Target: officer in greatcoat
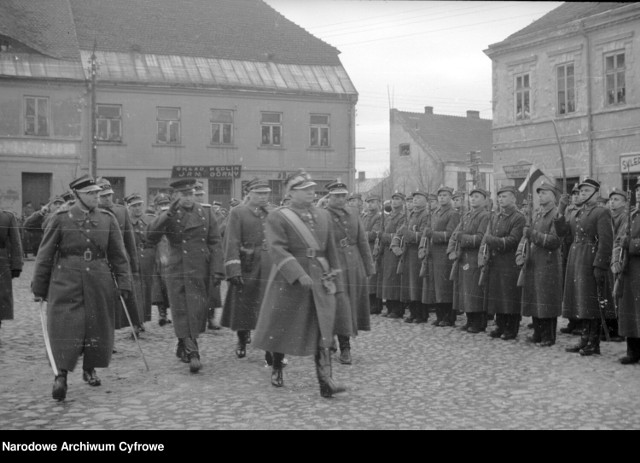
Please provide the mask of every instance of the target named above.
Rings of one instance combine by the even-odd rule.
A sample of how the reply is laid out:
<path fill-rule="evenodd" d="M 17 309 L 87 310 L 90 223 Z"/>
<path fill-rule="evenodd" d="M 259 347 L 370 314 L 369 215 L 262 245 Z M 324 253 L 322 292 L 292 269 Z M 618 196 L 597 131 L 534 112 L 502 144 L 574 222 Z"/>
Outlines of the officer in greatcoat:
<path fill-rule="evenodd" d="M 22 241 L 20 235 L 20 228 L 16 216 L 12 213 L 4 210 L 0 212 L 0 327 L 3 320 L 13 320 L 13 300 L 12 279 L 20 277 L 23 266 L 23 254 Z"/>
<path fill-rule="evenodd" d="M 152 281 L 152 305 L 157 305 L 159 318 L 158 322 L 161 327 L 173 322 L 167 316 L 167 311 L 170 306 L 168 296 L 166 277 L 169 258 L 169 245 L 167 237 L 163 236 L 160 241 L 156 244 L 155 261 Z M 154 214 L 156 217 L 162 212 L 168 210 L 171 202 L 170 196 L 164 193 L 159 193 L 154 198 Z"/>
<path fill-rule="evenodd" d="M 404 223 L 406 219 L 405 208 L 405 195 L 397 191 L 392 194 L 391 201 L 391 212 L 385 219 L 385 227 L 381 235 L 382 271 L 382 278 L 383 282 L 381 298 L 384 300 L 387 308 L 387 317 L 393 319 L 402 318 L 404 311 L 401 301 L 401 274 L 397 273 L 398 265 L 400 258 L 392 250 L 391 245 L 395 235 Z"/>
<path fill-rule="evenodd" d="M 254 336 L 254 346 L 273 353 L 273 366 L 271 380 L 273 386 L 280 387 L 284 386 L 282 358 L 286 354 L 301 356 L 314 355 L 316 370 L 321 396 L 327 398 L 346 389 L 332 379 L 331 357 L 329 349 L 332 345 L 336 312 L 335 294 L 343 290 L 339 271 L 340 264 L 334 240 L 329 212 L 313 206 L 316 184 L 306 172 L 300 170 L 285 180 L 286 191 L 291 193 L 291 204 L 280 207 L 269 214 L 267 220 L 267 239 L 272 265 Z"/>
<path fill-rule="evenodd" d="M 497 195 L 498 204 L 500 209 L 498 213 L 493 216 L 489 230 L 483 237 L 483 243 L 486 243 L 491 256 L 487 273 L 487 284 L 485 288 L 485 301 L 489 315 L 495 315 L 496 328 L 490 333 L 490 337 L 511 340 L 517 338 L 521 317 L 521 292 L 517 285 L 519 273 L 515 258 L 516 250 L 521 239 L 525 222 L 525 216 L 516 209 L 516 189 L 512 186 L 504 186 L 498 190 Z"/>
<path fill-rule="evenodd" d="M 366 205 L 367 209 L 363 219 L 363 223 L 367 242 L 369 243 L 370 253 L 374 254 L 374 248 L 379 245 L 379 241 L 382 228 L 382 213 L 380 205 L 381 201 L 379 196 L 375 195 L 371 195 L 366 198 Z M 368 278 L 368 295 L 370 311 L 371 314 L 380 314 L 382 310 L 382 301 L 377 295 L 377 275 L 374 270 Z"/>
<path fill-rule="evenodd" d="M 618 303 L 618 330 L 620 335 L 626 338 L 627 348 L 626 355 L 620 358 L 619 362 L 626 365 L 640 362 L 640 207 L 640 177 L 635 190 L 636 205 L 631 214 L 630 228 L 621 227 L 616 238 L 615 247 L 624 248 L 627 255 L 626 262 L 620 262 L 615 268 L 612 262 L 612 270 L 615 276 L 622 274 L 622 293 Z"/>
<path fill-rule="evenodd" d="M 556 338 L 557 317 L 562 313 L 562 283 L 563 274 L 560 248 L 562 240 L 557 234 L 554 225 L 554 220 L 557 214 L 556 199 L 560 193 L 555 186 L 543 181 L 536 190 L 539 200 L 539 207 L 532 218 L 532 222 L 523 229 L 523 238 L 529 241 L 529 250 L 523 260 L 521 255 L 517 257 L 522 265 L 521 272 L 524 272 L 524 282 L 522 288 L 522 315 L 533 319 L 533 334 L 527 337 L 528 342 L 539 343 L 540 346 L 547 347 L 555 344 Z"/>
<path fill-rule="evenodd" d="M 335 332 L 337 336 L 340 350 L 339 362 L 343 364 L 352 364 L 350 338 L 357 335 L 359 331 L 370 331 L 370 302 L 367 287 L 368 278 L 374 273 L 375 266 L 363 224 L 356 209 L 346 204 L 348 190 L 346 185 L 339 180 L 327 183 L 326 188 L 329 192 L 328 202 L 326 210 L 330 213 L 333 229 L 333 237 L 338 253 L 344 286 L 344 292 L 336 296 L 336 313 Z"/>
<path fill-rule="evenodd" d="M 130 268 L 118 222 L 111 212 L 98 207 L 98 192 L 102 190 L 91 176 L 86 175 L 69 183 L 76 197 L 76 203 L 67 210 L 59 210 L 48 222 L 36 261 L 31 288 L 36 299 L 48 301 L 47 310 L 47 325 L 54 361 L 59 373 L 54 380 L 52 395 L 55 400 L 65 400 L 67 389 L 67 371 L 73 371 L 80 355 L 83 356 L 83 380 L 92 386 L 99 386 L 101 382 L 94 368 L 105 368 L 109 365 L 113 349 L 116 302 L 118 296 L 115 290 L 114 279 L 122 297 L 127 301 L 132 286 Z"/>
<path fill-rule="evenodd" d="M 579 208 L 579 191 L 577 183 L 572 189 L 569 203 L 567 198 L 563 194 L 561 197 L 558 204 L 558 216 L 564 216 L 566 223 L 569 223 L 571 219 L 577 212 Z M 564 289 L 564 284 L 566 280 L 566 273 L 568 256 L 571 245 L 571 234 L 565 234 L 562 240 L 561 251 L 563 267 L 563 279 L 562 283 Z M 581 320 L 571 317 L 566 327 L 560 329 L 559 333 L 579 335 L 581 334 Z"/>
<path fill-rule="evenodd" d="M 137 299 L 136 304 L 138 311 L 138 316 L 141 321 L 146 322 L 151 320 L 152 296 L 153 276 L 155 267 L 156 255 L 156 245 L 148 242 L 146 234 L 148 225 L 155 219 L 155 214 L 149 214 L 145 212 L 143 197 L 138 193 L 133 193 L 124 198 L 135 238 L 139 268 L 139 272 L 133 274 L 133 280 L 135 289 L 134 293 Z"/>
<path fill-rule="evenodd" d="M 430 219 L 422 230 L 422 239 L 419 249 L 419 257 L 426 260 L 427 269 L 423 284 L 422 303 L 435 308 L 436 319 L 432 324 L 436 326 L 454 326 L 457 313 L 453 309 L 453 283 L 450 279 L 452 263 L 449 259 L 447 251 L 449 241 L 460 220 L 460 214 L 453 208 L 452 201 L 453 189 L 442 185 L 437 191 L 438 207 L 432 211 Z"/>
<path fill-rule="evenodd" d="M 268 202 L 271 189 L 267 181 L 254 178 L 247 184 L 246 188 L 249 199 L 247 203 L 236 206 L 230 212 L 224 240 L 224 270 L 229 286 L 224 303 L 221 325 L 237 332 L 236 357 L 241 358 L 246 357 L 246 346 L 250 341 L 250 332 L 256 328 L 260 306 L 265 291 L 271 265 L 265 233 L 267 217 L 269 213 Z M 271 353 L 266 353 L 265 358 L 267 364 L 273 363 Z"/>
<path fill-rule="evenodd" d="M 490 196 L 489 192 L 481 188 L 476 187 L 469 192 L 469 203 L 470 209 L 462 216 L 459 224 L 451 237 L 449 246 L 450 250 L 449 259 L 455 261 L 456 269 L 453 276 L 454 288 L 453 308 L 454 312 L 464 312 L 466 316 L 466 323 L 461 327 L 462 331 L 475 334 L 485 330 L 487 325 L 487 315 L 484 303 L 484 289 L 479 284 L 481 270 L 478 263 L 478 252 L 489 222 L 490 213 L 483 207 Z"/>
<path fill-rule="evenodd" d="M 47 223 L 47 219 L 53 215 L 66 201 L 61 196 L 56 196 L 51 199 L 49 203 L 37 211 L 32 214 L 24 221 L 23 226 L 30 229 L 39 229 L 43 231 Z"/>
<path fill-rule="evenodd" d="M 110 181 L 102 176 L 95 179 L 97 185 L 101 187 L 99 194 L 99 207 L 107 210 L 115 216 L 119 224 L 131 268 L 131 275 L 137 275 L 139 271 L 139 264 L 135 236 L 129 215 L 125 206 L 115 203 L 113 199 L 114 193 Z M 137 335 L 144 330 L 143 320 L 139 315 L 140 312 L 137 307 L 138 296 L 134 285 L 132 288 L 133 297 L 128 301 L 128 312 Z M 120 329 L 124 327 L 129 326 L 129 322 L 121 303 L 117 301 L 118 309 L 116 310 L 115 329 Z"/>
<path fill-rule="evenodd" d="M 178 347 L 176 355 L 189 361 L 191 373 L 197 373 L 202 367 L 197 340 L 199 334 L 205 330 L 209 301 L 207 287 L 217 286 L 224 277 L 221 246 L 217 223 L 210 209 L 204 208 L 196 202 L 194 195 L 195 180 L 184 178 L 174 181 L 170 184 L 178 196 L 171 204 L 168 210 L 162 212 L 148 227 L 148 240 L 152 243 L 158 243 L 164 234 L 169 241 L 169 255 L 166 278 L 174 331 L 178 340 Z"/>
<path fill-rule="evenodd" d="M 575 317 L 582 320 L 582 332 L 580 341 L 574 346 L 566 348 L 566 352 L 577 352 L 586 357 L 600 352 L 601 313 L 607 274 L 610 265 L 613 245 L 613 228 L 609 208 L 597 205 L 597 196 L 600 190 L 600 183 L 592 178 L 587 178 L 578 185 L 580 192 L 580 208 L 567 224 L 562 216 L 554 222 L 559 236 L 571 235 L 572 243 L 568 256 L 562 307 L 563 317 Z"/>

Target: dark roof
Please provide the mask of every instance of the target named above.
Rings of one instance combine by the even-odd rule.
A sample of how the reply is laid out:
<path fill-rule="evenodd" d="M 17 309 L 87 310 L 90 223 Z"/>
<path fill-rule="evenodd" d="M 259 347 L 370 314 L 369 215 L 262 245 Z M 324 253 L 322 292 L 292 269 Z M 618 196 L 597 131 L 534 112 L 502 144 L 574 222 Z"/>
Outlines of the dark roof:
<path fill-rule="evenodd" d="M 506 40 L 511 39 L 557 27 L 601 13 L 619 8 L 634 2 L 613 2 L 609 3 L 605 2 L 566 2 L 543 16 L 524 28 L 509 36 Z"/>
<path fill-rule="evenodd" d="M 419 137 L 424 144 L 430 146 L 443 161 L 469 162 L 469 151 L 481 151 L 482 163 L 493 163 L 492 142 L 492 120 L 485 119 L 445 115 L 416 113 L 398 111 L 399 121 L 405 128 Z"/>
<path fill-rule="evenodd" d="M 317 65 L 340 65 L 337 49 L 312 35 L 304 29 L 287 19 L 261 0 L 69 0 L 76 24 L 76 31 L 80 48 L 85 50 L 92 49 L 95 39 L 99 50 L 115 52 L 188 56 L 253 61 L 270 61 L 282 63 Z"/>
<path fill-rule="evenodd" d="M 79 60 L 80 57 L 72 15 L 68 0 L 0 0 L 0 34 L 11 38 L 44 55 L 63 60 Z"/>

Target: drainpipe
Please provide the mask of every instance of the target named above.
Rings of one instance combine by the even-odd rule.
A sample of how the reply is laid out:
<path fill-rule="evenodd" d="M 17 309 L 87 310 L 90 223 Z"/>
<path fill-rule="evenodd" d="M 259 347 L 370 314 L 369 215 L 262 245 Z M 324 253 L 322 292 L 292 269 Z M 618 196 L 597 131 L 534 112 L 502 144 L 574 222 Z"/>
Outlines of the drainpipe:
<path fill-rule="evenodd" d="M 588 173 L 589 177 L 593 177 L 594 152 L 593 151 L 593 140 L 592 136 L 593 132 L 592 98 L 591 65 L 591 54 L 589 37 L 584 27 L 584 20 L 580 24 L 580 30 L 585 40 L 586 54 L 587 84 L 587 119 L 588 125 L 587 129 L 588 133 L 588 152 L 589 156 L 588 169 Z"/>

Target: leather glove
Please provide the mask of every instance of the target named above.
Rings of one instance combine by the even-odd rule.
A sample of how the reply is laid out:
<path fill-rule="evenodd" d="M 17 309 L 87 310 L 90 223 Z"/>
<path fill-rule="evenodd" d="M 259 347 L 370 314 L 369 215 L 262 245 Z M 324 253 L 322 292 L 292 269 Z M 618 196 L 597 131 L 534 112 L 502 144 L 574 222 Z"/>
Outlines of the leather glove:
<path fill-rule="evenodd" d="M 11 275 L 12 279 L 15 278 L 19 278 L 21 273 L 21 270 L 19 269 L 12 269 L 11 271 Z"/>
<path fill-rule="evenodd" d="M 431 238 L 433 235 L 433 230 L 429 227 L 428 227 L 424 229 L 423 234 L 425 236 L 428 238 Z"/>
<path fill-rule="evenodd" d="M 425 258 L 426 254 L 426 250 L 423 246 L 423 248 L 419 248 L 418 253 L 418 258 L 421 260 Z"/>
<path fill-rule="evenodd" d="M 125 301 L 129 301 L 128 300 L 130 296 L 130 290 L 120 289 L 120 295 Z"/>
<path fill-rule="evenodd" d="M 232 285 L 237 286 L 241 288 L 244 284 L 243 280 L 241 276 L 234 276 L 230 278 L 229 279 L 229 283 Z"/>
<path fill-rule="evenodd" d="M 594 267 L 593 273 L 597 284 L 604 284 L 607 275 L 607 271 L 598 267 Z"/>
<path fill-rule="evenodd" d="M 403 253 L 402 249 L 399 247 L 395 247 L 395 246 L 392 248 L 391 249 L 393 253 L 396 257 L 400 257 Z"/>
<path fill-rule="evenodd" d="M 212 279 L 212 283 L 213 287 L 219 287 L 222 281 L 224 279 L 218 276 L 214 276 Z M 240 276 L 239 278 L 241 278 Z"/>
<path fill-rule="evenodd" d="M 313 285 L 313 281 L 310 276 L 306 275 L 302 275 L 297 281 L 300 285 L 306 288 L 311 288 Z"/>
<path fill-rule="evenodd" d="M 179 206 L 180 199 L 178 198 L 172 202 L 167 212 L 167 215 L 170 217 L 176 214 Z"/>
<path fill-rule="evenodd" d="M 568 194 L 564 194 L 560 196 L 558 208 L 558 212 L 560 215 L 564 215 L 566 209 L 570 202 L 570 197 Z"/>
<path fill-rule="evenodd" d="M 529 226 L 525 226 L 523 230 L 523 235 L 525 238 L 530 239 L 531 237 L 531 230 Z"/>

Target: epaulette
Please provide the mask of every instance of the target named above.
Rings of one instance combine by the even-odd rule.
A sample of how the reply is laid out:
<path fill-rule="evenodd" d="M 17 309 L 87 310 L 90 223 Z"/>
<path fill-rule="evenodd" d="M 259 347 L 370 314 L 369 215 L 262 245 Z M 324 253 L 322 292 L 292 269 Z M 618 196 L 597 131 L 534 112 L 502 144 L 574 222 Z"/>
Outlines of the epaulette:
<path fill-rule="evenodd" d="M 102 212 L 112 216 L 113 217 L 117 220 L 117 218 L 114 213 L 106 209 L 102 208 L 95 208 Z"/>

